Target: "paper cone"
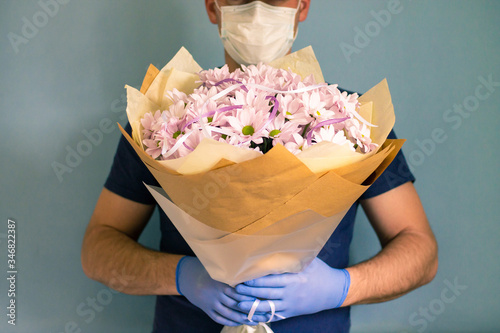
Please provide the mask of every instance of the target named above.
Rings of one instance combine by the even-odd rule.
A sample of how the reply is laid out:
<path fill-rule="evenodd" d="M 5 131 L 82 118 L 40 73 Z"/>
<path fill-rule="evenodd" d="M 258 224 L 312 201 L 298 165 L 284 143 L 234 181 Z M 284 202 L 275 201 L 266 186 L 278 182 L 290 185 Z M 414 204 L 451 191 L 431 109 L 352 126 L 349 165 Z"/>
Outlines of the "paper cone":
<path fill-rule="evenodd" d="M 166 197 L 166 193 L 160 188 L 147 186 L 150 191 L 160 206 L 170 218 L 183 237 L 188 243 L 212 278 L 233 286 L 241 282 L 268 274 L 288 272 L 299 272 L 315 258 L 328 239 L 325 235 L 331 235 L 347 211 L 343 211 L 333 216 L 325 217 L 311 210 L 303 211 L 273 224 L 251 235 L 225 232 L 208 226 L 189 215 L 174 204 Z"/>

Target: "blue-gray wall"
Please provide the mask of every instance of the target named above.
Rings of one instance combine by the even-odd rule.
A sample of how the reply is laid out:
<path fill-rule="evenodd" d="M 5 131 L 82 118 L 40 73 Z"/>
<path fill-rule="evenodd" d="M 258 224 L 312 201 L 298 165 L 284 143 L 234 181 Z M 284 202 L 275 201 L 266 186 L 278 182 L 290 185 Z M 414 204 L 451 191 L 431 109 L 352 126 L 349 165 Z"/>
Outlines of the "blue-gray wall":
<path fill-rule="evenodd" d="M 0 279 L 0 332 L 7 332 L 149 332 L 155 298 L 112 293 L 108 288 L 85 277 L 80 266 L 80 246 L 85 228 L 110 166 L 119 135 L 115 122 L 124 123 L 124 84 L 139 86 L 149 63 L 161 67 L 184 45 L 204 69 L 223 63 L 221 47 L 215 28 L 208 22 L 202 0 L 58 0 L 57 8 L 52 0 L 1 0 L 0 5 L 0 157 L 1 183 L 0 206 L 0 276 L 7 276 L 7 247 L 8 219 L 15 220 L 17 238 L 16 327 L 7 324 L 9 283 L 5 278 Z M 417 180 L 416 184 L 440 245 L 440 270 L 432 283 L 400 299 L 382 304 L 354 307 L 352 319 L 353 332 L 499 332 L 500 326 L 498 315 L 500 230 L 498 130 L 500 126 L 500 67 L 499 0 L 464 0 L 313 0 L 309 18 L 301 27 L 295 49 L 312 44 L 327 80 L 352 90 L 365 91 L 385 77 L 389 82 L 397 116 L 396 130 L 399 136 L 407 139 L 404 150 Z M 352 251 L 352 261 L 357 262 L 374 255 L 380 247 L 364 216 L 359 215 Z M 155 248 L 158 241 L 158 224 L 154 218 L 140 241 Z M 102 133 L 90 141 L 83 133 Z M 98 303 L 93 309 L 90 305 L 93 298 Z M 71 156 L 70 151 L 77 151 L 79 157 Z"/>

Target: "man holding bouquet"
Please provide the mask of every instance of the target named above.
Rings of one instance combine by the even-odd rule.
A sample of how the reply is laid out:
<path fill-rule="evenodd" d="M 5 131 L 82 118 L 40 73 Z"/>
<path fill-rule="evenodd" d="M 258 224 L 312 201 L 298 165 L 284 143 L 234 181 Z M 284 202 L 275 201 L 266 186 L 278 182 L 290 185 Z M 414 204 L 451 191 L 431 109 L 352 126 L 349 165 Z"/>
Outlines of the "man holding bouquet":
<path fill-rule="evenodd" d="M 220 332 L 222 327 L 270 321 L 273 332 L 348 332 L 350 326 L 349 305 L 382 302 L 396 298 L 431 281 L 437 272 L 437 244 L 413 184 L 414 179 L 401 152 L 386 170 L 351 207 L 318 256 L 302 272 L 268 275 L 232 287 L 212 279 L 188 245 L 164 213 L 160 213 L 162 237 L 159 252 L 142 247 L 137 241 L 157 204 L 144 184 L 159 184 L 123 137 L 116 153 L 112 169 L 97 203 L 84 238 L 82 253 L 82 262 L 85 273 L 90 277 L 124 293 L 139 295 L 157 295 L 154 332 Z M 298 24 L 307 18 L 311 0 L 278 0 L 260 1 L 228 0 L 204 0 L 210 22 L 217 25 L 225 50 L 225 60 L 231 72 L 240 66 L 272 61 L 289 53 L 298 30 Z M 356 212 L 359 205 L 363 207 L 382 245 L 382 249 L 376 256 L 348 268 L 348 256 Z M 396 138 L 392 131 L 388 138 Z"/>

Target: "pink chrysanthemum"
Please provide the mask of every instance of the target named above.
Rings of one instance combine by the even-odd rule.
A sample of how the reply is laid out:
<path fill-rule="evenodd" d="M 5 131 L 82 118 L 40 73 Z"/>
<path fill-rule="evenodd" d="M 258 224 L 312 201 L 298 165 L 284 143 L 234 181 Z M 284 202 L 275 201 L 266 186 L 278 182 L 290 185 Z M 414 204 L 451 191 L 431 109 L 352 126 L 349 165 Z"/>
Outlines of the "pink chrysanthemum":
<path fill-rule="evenodd" d="M 341 145 L 348 145 L 350 149 L 365 153 L 378 148 L 370 139 L 370 128 L 365 121 L 360 121 L 357 112 L 359 108 L 358 95 L 341 92 L 336 85 L 316 84 L 313 75 L 303 78 L 289 70 L 278 69 L 262 64 L 247 66 L 230 73 L 227 66 L 199 72 L 200 86 L 188 95 L 175 89 L 166 93 L 173 103 L 165 110 L 146 114 L 141 121 L 143 128 L 143 143 L 148 154 L 157 159 L 169 159 L 184 156 L 194 150 L 204 137 L 255 150 L 265 153 L 276 144 L 280 144 L 296 155 L 311 144 L 326 141 Z M 334 119 L 342 120 L 332 124 Z"/>

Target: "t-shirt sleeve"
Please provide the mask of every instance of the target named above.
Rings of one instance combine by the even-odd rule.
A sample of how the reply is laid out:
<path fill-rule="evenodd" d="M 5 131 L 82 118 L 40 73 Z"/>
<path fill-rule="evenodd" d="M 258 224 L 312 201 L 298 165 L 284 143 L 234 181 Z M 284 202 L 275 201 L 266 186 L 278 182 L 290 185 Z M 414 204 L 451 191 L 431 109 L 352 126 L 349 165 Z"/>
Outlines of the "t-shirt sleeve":
<path fill-rule="evenodd" d="M 149 185 L 158 186 L 158 183 L 138 156 L 128 141 L 122 135 L 118 145 L 110 172 L 104 186 L 107 189 L 123 197 L 133 201 L 145 204 L 154 204 L 155 200 L 144 184 L 145 183 Z M 131 127 L 129 123 L 125 128 L 126 132 L 131 134 Z"/>
<path fill-rule="evenodd" d="M 384 193 L 409 181 L 414 182 L 415 178 L 409 168 L 402 150 L 400 150 L 392 162 L 373 184 L 364 193 L 360 199 L 367 199 Z M 391 131 L 387 139 L 397 139 L 395 132 Z"/>

